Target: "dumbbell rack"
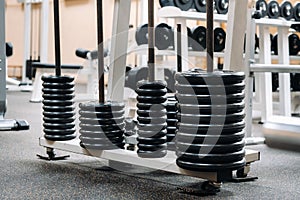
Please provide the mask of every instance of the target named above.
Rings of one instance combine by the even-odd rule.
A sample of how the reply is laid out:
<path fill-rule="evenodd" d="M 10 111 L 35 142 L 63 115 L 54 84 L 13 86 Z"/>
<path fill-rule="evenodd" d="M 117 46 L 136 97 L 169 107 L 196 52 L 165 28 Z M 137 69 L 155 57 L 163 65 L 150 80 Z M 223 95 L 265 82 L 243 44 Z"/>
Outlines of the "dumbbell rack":
<path fill-rule="evenodd" d="M 281 18 L 277 19 L 270 19 L 266 18 L 256 19 L 251 19 L 251 9 L 249 12 L 247 32 L 250 36 L 247 40 L 246 44 L 245 67 L 248 71 L 249 79 L 252 79 L 254 72 L 256 77 L 255 82 L 256 87 L 255 98 L 256 102 L 253 103 L 254 110 L 261 110 L 261 122 L 264 123 L 263 130 L 265 138 L 253 138 L 253 143 L 262 142 L 266 139 L 266 144 L 273 140 L 276 142 L 286 142 L 290 144 L 295 144 L 299 145 L 299 130 L 300 119 L 298 118 L 291 117 L 291 96 L 292 96 L 290 88 L 290 73 L 295 73 L 300 71 L 300 65 L 290 65 L 290 59 L 298 60 L 297 56 L 289 56 L 288 37 L 290 26 L 299 22 L 285 20 Z M 275 114 L 273 110 L 274 102 L 273 104 L 272 81 L 272 77 L 271 72 L 278 72 L 279 73 L 279 114 Z M 278 56 L 271 56 L 270 27 L 275 27 L 278 31 Z M 254 36 L 257 26 L 259 30 L 260 40 L 260 46 L 259 59 L 256 63 L 256 57 L 254 54 Z M 277 60 L 279 64 L 272 64 L 272 60 Z M 252 87 L 251 80 L 248 87 Z M 251 103 L 247 105 L 251 107 Z M 252 117 L 248 115 L 249 118 Z"/>
<path fill-rule="evenodd" d="M 50 141 L 41 136 L 39 139 L 39 144 L 47 149 L 56 149 L 69 152 L 91 156 L 113 161 L 131 164 L 174 173 L 196 177 L 216 182 L 232 180 L 232 172 L 231 170 L 219 172 L 204 172 L 185 170 L 176 166 L 176 156 L 174 151 L 168 151 L 166 156 L 160 159 L 144 158 L 139 157 L 135 151 L 118 149 L 114 150 L 88 150 L 83 148 L 79 145 L 80 141 L 78 137 L 69 141 Z M 125 76 L 122 66 L 126 66 L 126 55 L 118 55 L 127 49 L 127 42 L 128 35 L 120 33 L 118 38 L 113 38 L 112 47 L 115 51 L 112 57 L 117 57 L 121 56 L 121 59 L 118 59 L 118 63 L 115 63 L 110 69 L 110 78 L 108 92 L 108 99 L 119 102 L 123 101 L 124 85 L 120 84 L 124 77 Z M 116 17 L 114 26 L 118 26 L 113 29 L 114 35 L 117 35 L 125 29 L 128 28 L 130 8 L 130 0 L 115 0 L 115 17 Z M 249 171 L 249 164 L 260 159 L 260 155 L 259 152 L 247 149 L 245 157 L 246 161 L 246 165 L 244 169 L 241 169 L 243 174 L 247 174 Z M 123 12 L 118 12 L 121 6 Z M 230 0 L 233 1 L 241 1 L 239 0 Z M 123 39 L 127 36 L 126 40 Z M 119 52 L 120 48 L 122 52 Z"/>

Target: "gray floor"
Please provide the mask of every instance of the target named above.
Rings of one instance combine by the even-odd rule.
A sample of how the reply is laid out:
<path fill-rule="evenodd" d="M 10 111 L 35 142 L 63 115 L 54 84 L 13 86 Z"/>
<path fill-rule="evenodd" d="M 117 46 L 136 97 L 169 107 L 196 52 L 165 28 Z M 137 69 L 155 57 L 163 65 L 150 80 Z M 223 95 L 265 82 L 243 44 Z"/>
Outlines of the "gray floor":
<path fill-rule="evenodd" d="M 258 176 L 258 180 L 252 182 L 238 183 L 224 183 L 220 193 L 214 196 L 202 197 L 187 194 L 179 193 L 176 188 L 180 186 L 185 186 L 198 188 L 205 180 L 179 175 L 172 174 L 161 171 L 156 171 L 141 173 L 129 173 L 121 172 L 107 168 L 105 161 L 98 159 L 81 155 L 70 154 L 71 156 L 67 161 L 53 161 L 49 162 L 37 159 L 36 154 L 44 154 L 46 150 L 38 145 L 38 139 L 42 134 L 42 117 L 41 104 L 37 103 L 29 103 L 30 93 L 14 92 L 9 91 L 7 95 L 8 103 L 8 109 L 6 118 L 14 118 L 25 119 L 29 122 L 31 127 L 29 131 L 13 132 L 1 132 L 0 137 L 0 163 L 1 168 L 0 173 L 0 199 L 120 199 L 213 199 L 300 199 L 300 191 L 299 187 L 300 179 L 300 153 L 270 148 L 265 145 L 259 145 L 247 147 L 261 152 L 261 161 L 251 164 L 251 171 L 249 175 L 254 176 Z M 255 135 L 260 135 L 259 131 L 260 127 L 256 124 L 255 131 Z M 65 154 L 65 152 L 56 152 L 59 154 Z"/>

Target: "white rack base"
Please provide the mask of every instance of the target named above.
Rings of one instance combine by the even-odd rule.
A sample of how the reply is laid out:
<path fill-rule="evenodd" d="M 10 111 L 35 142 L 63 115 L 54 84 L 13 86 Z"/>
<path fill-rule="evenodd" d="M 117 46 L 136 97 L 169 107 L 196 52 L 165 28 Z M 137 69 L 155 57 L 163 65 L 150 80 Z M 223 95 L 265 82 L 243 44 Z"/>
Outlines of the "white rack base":
<path fill-rule="evenodd" d="M 157 159 L 153 158 L 142 158 L 138 156 L 136 152 L 132 151 L 119 149 L 113 150 L 87 150 L 83 148 L 79 145 L 80 140 L 78 138 L 70 141 L 52 141 L 46 140 L 43 136 L 39 140 L 40 146 L 66 151 L 73 153 L 81 154 L 100 158 L 108 160 L 131 164 L 143 167 L 146 167 L 158 170 L 161 170 L 173 173 L 179 174 L 201 178 L 216 182 L 219 182 L 221 174 L 217 172 L 202 172 L 186 170 L 178 167 L 176 164 L 176 158 L 175 152 L 169 150 L 165 157 Z M 246 163 L 249 164 L 256 161 L 260 160 L 260 153 L 257 151 L 246 149 Z"/>

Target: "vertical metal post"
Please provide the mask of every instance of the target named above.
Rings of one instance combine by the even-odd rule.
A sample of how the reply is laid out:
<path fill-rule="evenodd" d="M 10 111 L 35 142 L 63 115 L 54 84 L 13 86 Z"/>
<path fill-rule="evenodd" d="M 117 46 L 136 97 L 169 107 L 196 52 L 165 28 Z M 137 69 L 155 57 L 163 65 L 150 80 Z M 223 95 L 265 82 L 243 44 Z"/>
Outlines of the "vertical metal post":
<path fill-rule="evenodd" d="M 206 3 L 206 12 L 207 17 L 206 21 L 207 27 L 206 41 L 207 51 L 207 72 L 213 72 L 213 68 L 214 50 L 214 31 L 213 33 L 214 19 L 213 14 L 214 0 L 208 0 Z"/>
<path fill-rule="evenodd" d="M 0 119 L 3 119 L 4 117 L 5 112 L 6 108 L 6 55 L 5 36 L 5 5 L 4 0 L 1 0 L 0 3 Z"/>
<path fill-rule="evenodd" d="M 102 0 L 97 0 L 97 27 L 98 35 L 97 33 L 98 49 L 98 70 L 99 88 L 99 103 L 104 103 L 105 99 L 104 92 L 104 63 L 103 44 L 104 37 L 103 34 L 103 4 Z"/>
<path fill-rule="evenodd" d="M 182 55 L 181 46 L 182 48 L 181 43 L 181 24 L 177 24 L 177 72 L 182 72 L 182 57 L 181 53 Z"/>
<path fill-rule="evenodd" d="M 155 59 L 154 40 L 154 1 L 152 0 L 148 0 L 148 58 L 149 76 L 149 81 L 152 82 L 155 80 Z"/>
<path fill-rule="evenodd" d="M 23 60 L 22 77 L 22 81 L 24 84 L 27 80 L 26 79 L 26 61 L 29 59 L 31 46 L 31 13 L 32 3 L 29 1 L 24 1 L 24 49 Z"/>
<path fill-rule="evenodd" d="M 56 72 L 56 76 L 61 76 L 61 60 L 60 43 L 60 31 L 59 14 L 59 0 L 54 0 L 53 4 L 54 12 L 54 25 L 55 39 L 54 37 L 55 43 L 55 58 Z"/>
<path fill-rule="evenodd" d="M 49 0 L 43 0 L 42 2 L 41 13 L 41 17 L 40 38 L 40 58 L 42 63 L 47 63 L 48 61 L 48 34 L 49 30 L 48 26 L 49 22 Z"/>

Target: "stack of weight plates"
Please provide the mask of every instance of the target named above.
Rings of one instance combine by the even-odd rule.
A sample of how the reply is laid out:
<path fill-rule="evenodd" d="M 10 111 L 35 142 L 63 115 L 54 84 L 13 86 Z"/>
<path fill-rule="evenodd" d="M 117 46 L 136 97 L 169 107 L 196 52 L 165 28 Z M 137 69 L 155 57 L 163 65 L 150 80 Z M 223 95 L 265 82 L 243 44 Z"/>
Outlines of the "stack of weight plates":
<path fill-rule="evenodd" d="M 125 119 L 124 114 L 125 112 L 123 103 L 115 103 L 111 102 L 107 103 L 88 102 L 86 103 L 82 103 L 79 105 L 80 109 L 79 113 L 80 115 L 80 125 L 80 145 L 84 148 L 90 149 L 107 150 L 120 148 L 124 148 L 124 141 L 125 125 L 124 121 Z"/>
<path fill-rule="evenodd" d="M 178 157 L 176 162 L 179 167 L 190 170 L 201 171 L 214 171 L 235 170 L 245 166 L 244 133 L 244 129 L 245 125 L 244 120 L 244 90 L 245 86 L 244 79 L 244 73 L 238 72 L 220 71 L 216 71 L 212 73 L 208 73 L 203 71 L 192 71 L 190 72 L 176 74 L 176 91 L 177 89 L 176 97 L 178 101 L 178 131 L 176 137 L 176 153 Z"/>
<path fill-rule="evenodd" d="M 42 88 L 43 96 L 43 121 L 44 133 L 45 133 L 44 137 L 49 140 L 56 141 L 64 141 L 73 139 L 76 137 L 75 130 L 75 120 L 74 93 L 74 78 L 66 76 L 42 76 L 43 84 L 43 90 Z"/>
<path fill-rule="evenodd" d="M 136 91 L 138 95 L 137 98 L 138 103 L 137 103 L 138 136 L 138 156 L 143 157 L 157 158 L 164 157 L 167 152 L 167 140 L 166 133 L 167 135 L 166 111 L 165 106 L 166 98 L 165 96 L 167 92 L 166 83 L 161 81 L 156 81 L 152 82 L 146 81 L 141 81 L 137 83 L 137 87 Z"/>

